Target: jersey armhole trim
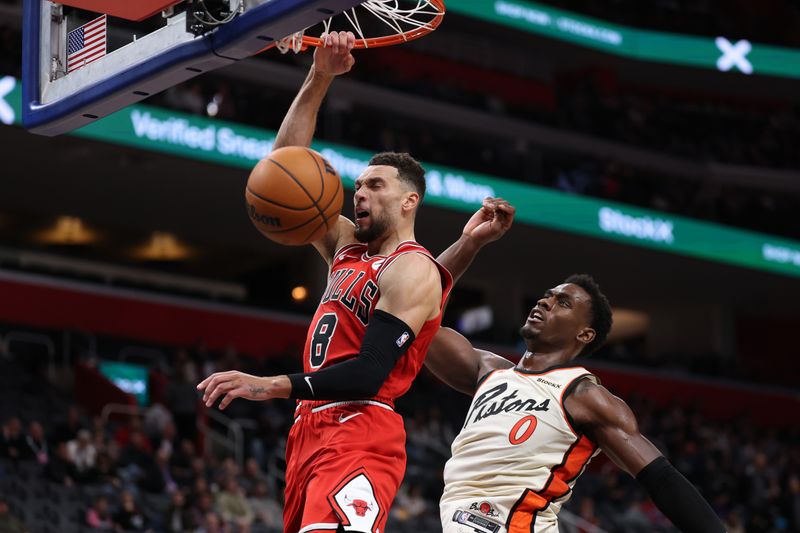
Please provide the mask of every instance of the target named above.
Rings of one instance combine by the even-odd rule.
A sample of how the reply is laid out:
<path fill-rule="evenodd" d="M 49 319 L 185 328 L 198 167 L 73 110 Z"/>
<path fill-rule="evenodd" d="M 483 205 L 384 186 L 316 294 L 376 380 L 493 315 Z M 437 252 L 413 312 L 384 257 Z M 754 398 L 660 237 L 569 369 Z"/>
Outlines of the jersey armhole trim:
<path fill-rule="evenodd" d="M 499 371 L 503 370 L 505 369 L 493 369 L 488 372 L 482 376 L 477 379 L 475 389 L 475 395 L 479 389 L 485 382 L 490 376 Z"/>
<path fill-rule="evenodd" d="M 569 426 L 575 436 L 580 437 L 585 437 L 597 447 L 597 443 L 596 443 L 582 432 L 569 413 L 565 405 L 566 400 L 574 391 L 580 383 L 586 380 L 592 380 L 597 384 L 599 384 L 599 380 L 592 374 L 587 372 L 587 373 L 579 375 L 570 382 L 562 394 L 560 402 L 561 404 L 561 409 L 568 426 Z"/>

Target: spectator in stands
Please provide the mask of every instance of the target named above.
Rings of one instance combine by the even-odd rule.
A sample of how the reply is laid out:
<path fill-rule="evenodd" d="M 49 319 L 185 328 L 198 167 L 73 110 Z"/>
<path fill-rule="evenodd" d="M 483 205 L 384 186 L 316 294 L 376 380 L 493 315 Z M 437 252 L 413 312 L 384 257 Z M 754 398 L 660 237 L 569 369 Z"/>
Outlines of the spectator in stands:
<path fill-rule="evenodd" d="M 240 533 L 248 533 L 254 520 L 254 512 L 241 487 L 235 477 L 231 476 L 224 483 L 224 489 L 217 495 L 216 504 L 218 510 L 224 522 Z"/>
<path fill-rule="evenodd" d="M 3 457 L 16 460 L 25 458 L 28 449 L 22 430 L 22 425 L 20 420 L 17 416 L 13 416 L 6 421 L 2 428 L 2 439 L 0 442 L 0 457 Z"/>
<path fill-rule="evenodd" d="M 627 504 L 625 509 L 619 517 L 618 522 L 619 528 L 625 533 L 648 533 L 653 530 L 653 525 L 643 511 L 641 505 L 642 502 L 632 498 Z"/>
<path fill-rule="evenodd" d="M 163 518 L 163 529 L 168 533 L 182 533 L 185 531 L 190 531 L 196 528 L 196 524 L 193 522 L 190 510 L 187 506 L 185 493 L 181 490 L 177 490 L 172 493 L 170 505 Z"/>
<path fill-rule="evenodd" d="M 146 410 L 144 416 L 143 429 L 148 438 L 154 443 L 160 441 L 165 431 L 165 427 L 169 424 L 174 424 L 172 413 L 166 407 L 162 402 L 155 401 Z"/>
<path fill-rule="evenodd" d="M 164 450 L 171 459 L 178 439 L 176 425 L 170 420 L 163 426 L 161 433 L 152 439 L 154 446 L 154 450 L 157 451 Z"/>
<path fill-rule="evenodd" d="M 29 531 L 25 526 L 21 520 L 12 514 L 7 503 L 4 499 L 0 498 L 0 532 L 7 533 L 28 533 Z"/>
<path fill-rule="evenodd" d="M 215 480 L 220 487 L 225 487 L 227 481 L 231 478 L 238 478 L 241 473 L 241 470 L 237 462 L 231 457 L 225 457 L 215 472 Z"/>
<path fill-rule="evenodd" d="M 744 525 L 740 516 L 738 512 L 731 511 L 727 516 L 725 522 L 726 527 L 728 533 L 747 533 L 745 529 L 744 530 Z"/>
<path fill-rule="evenodd" d="M 119 455 L 119 448 L 116 442 L 107 438 L 105 431 L 101 430 L 95 430 L 92 436 L 92 442 L 98 454 L 105 453 L 110 455 L 113 457 Z"/>
<path fill-rule="evenodd" d="M 118 474 L 117 467 L 111 456 L 106 452 L 100 452 L 97 457 L 96 465 L 93 473 L 92 482 L 100 484 L 110 493 L 122 487 L 122 482 Z"/>
<path fill-rule="evenodd" d="M 93 467 L 95 468 L 97 451 L 91 439 L 91 433 L 86 429 L 80 429 L 75 439 L 68 442 L 67 447 L 68 454 L 70 461 L 75 467 L 78 478 L 80 481 L 86 480 L 91 476 Z"/>
<path fill-rule="evenodd" d="M 196 504 L 200 496 L 209 492 L 210 490 L 208 478 L 205 472 L 205 467 L 203 459 L 197 456 L 193 462 L 193 466 L 198 465 L 202 468 L 194 471 L 196 475 L 193 480 L 192 487 L 191 500 L 192 504 Z"/>
<path fill-rule="evenodd" d="M 190 510 L 193 522 L 202 526 L 207 523 L 208 514 L 215 514 L 213 496 L 207 490 L 203 492 L 196 491 L 194 495 L 194 500 L 192 508 Z"/>
<path fill-rule="evenodd" d="M 147 518 L 138 506 L 132 493 L 128 491 L 122 491 L 120 498 L 119 510 L 113 516 L 113 524 L 118 531 L 152 531 L 149 527 Z"/>
<path fill-rule="evenodd" d="M 127 448 L 134 434 L 137 434 L 137 447 L 141 448 L 147 453 L 151 453 L 153 450 L 151 443 L 144 431 L 142 421 L 138 416 L 131 416 L 129 420 L 128 424 L 120 424 L 114 434 L 114 440 L 122 450 Z"/>
<path fill-rule="evenodd" d="M 263 482 L 257 482 L 253 488 L 248 499 L 249 504 L 253 510 L 255 517 L 254 522 L 263 525 L 271 531 L 283 531 L 282 507 L 271 495 L 267 483 Z"/>
<path fill-rule="evenodd" d="M 105 496 L 101 495 L 96 497 L 92 506 L 86 511 L 85 520 L 88 526 L 93 529 L 106 530 L 112 530 L 113 526 L 112 518 L 110 512 L 108 500 Z"/>
<path fill-rule="evenodd" d="M 151 493 L 173 493 L 178 487 L 171 475 L 169 467 L 169 461 L 170 453 L 165 449 L 159 449 L 155 455 L 155 459 L 149 466 L 140 482 L 142 489 Z"/>
<path fill-rule="evenodd" d="M 62 442 L 68 442 L 74 440 L 77 436 L 78 431 L 86 427 L 81 420 L 81 414 L 77 405 L 70 405 L 67 412 L 67 417 L 65 422 L 57 427 L 53 436 L 53 440 L 55 443 Z"/>
<path fill-rule="evenodd" d="M 594 502 L 592 498 L 582 498 L 579 503 L 579 516 L 587 526 L 593 526 L 597 527 L 599 524 L 599 518 L 595 515 Z M 589 533 L 590 530 L 585 527 L 578 527 L 578 533 Z"/>
<path fill-rule="evenodd" d="M 130 433 L 127 445 L 121 449 L 119 461 L 119 473 L 124 483 L 134 486 L 138 486 L 145 476 L 155 468 L 154 460 L 144 436 L 141 431 L 135 431 Z"/>
<path fill-rule="evenodd" d="M 194 533 L 228 533 L 231 531 L 227 524 L 225 524 L 217 514 L 213 512 L 207 512 L 204 518 L 201 526 Z"/>
<path fill-rule="evenodd" d="M 195 447 L 193 442 L 188 439 L 181 439 L 179 448 L 171 456 L 170 461 L 171 475 L 178 485 L 183 486 L 190 486 L 194 478 L 192 467 L 192 461 L 195 456 Z"/>
<path fill-rule="evenodd" d="M 212 354 L 205 342 L 200 338 L 191 349 L 191 359 L 194 363 L 187 368 L 188 373 L 186 377 L 192 377 L 196 380 L 198 371 L 203 375 L 207 375 L 207 371 L 212 373 L 218 370 L 215 354 Z"/>
<path fill-rule="evenodd" d="M 25 438 L 27 448 L 25 456 L 35 458 L 38 463 L 43 466 L 48 463 L 49 455 L 48 445 L 42 424 L 37 421 L 32 421 L 29 425 L 29 429 L 28 434 Z"/>
<path fill-rule="evenodd" d="M 422 517 L 429 508 L 429 504 L 422 496 L 422 492 L 420 486 L 416 484 L 411 485 L 404 483 L 399 490 L 394 504 L 391 510 L 392 517 L 400 522 L 413 522 Z"/>
<path fill-rule="evenodd" d="M 55 453 L 51 456 L 46 468 L 45 473 L 50 480 L 68 487 L 73 486 L 77 473 L 74 465 L 70 460 L 66 442 L 62 441 L 57 443 Z"/>
<path fill-rule="evenodd" d="M 251 457 L 246 460 L 244 470 L 240 480 L 242 487 L 246 493 L 251 493 L 256 485 L 259 483 L 267 483 L 267 475 L 262 471 L 260 466 L 256 459 Z"/>
<path fill-rule="evenodd" d="M 792 472 L 788 479 L 788 490 L 786 491 L 784 504 L 785 512 L 788 517 L 790 527 L 797 531 L 800 531 L 800 470 L 800 466 L 796 462 L 795 467 L 795 472 Z"/>
<path fill-rule="evenodd" d="M 193 441 L 196 434 L 197 400 L 197 391 L 195 387 L 197 373 L 191 361 L 185 361 L 182 366 L 177 369 L 175 379 L 169 383 L 166 393 L 166 404 L 173 415 L 180 439 L 187 438 Z"/>

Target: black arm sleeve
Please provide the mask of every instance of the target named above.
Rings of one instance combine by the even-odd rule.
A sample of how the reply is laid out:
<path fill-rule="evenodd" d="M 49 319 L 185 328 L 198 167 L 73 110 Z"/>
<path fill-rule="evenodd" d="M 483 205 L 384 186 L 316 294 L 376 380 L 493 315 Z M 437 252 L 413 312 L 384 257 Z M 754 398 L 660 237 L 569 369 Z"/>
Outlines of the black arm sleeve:
<path fill-rule="evenodd" d="M 292 385 L 291 399 L 340 400 L 361 399 L 374 397 L 378 392 L 399 359 L 408 349 L 416 337 L 413 332 L 403 321 L 392 315 L 380 310 L 375 310 L 363 337 L 360 353 L 354 358 L 311 373 L 292 374 L 288 376 Z"/>
<path fill-rule="evenodd" d="M 725 527 L 710 506 L 694 486 L 663 457 L 659 457 L 646 466 L 636 477 L 637 481 L 646 488 L 652 499 L 659 509 L 684 533 L 726 533 Z"/>

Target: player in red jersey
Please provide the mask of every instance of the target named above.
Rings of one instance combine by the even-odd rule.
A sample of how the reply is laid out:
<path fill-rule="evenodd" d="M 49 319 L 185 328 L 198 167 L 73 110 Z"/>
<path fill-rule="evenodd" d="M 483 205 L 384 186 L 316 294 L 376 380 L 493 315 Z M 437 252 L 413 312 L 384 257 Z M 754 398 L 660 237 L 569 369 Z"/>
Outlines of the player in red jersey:
<path fill-rule="evenodd" d="M 349 531 L 377 533 L 384 530 L 389 508 L 405 472 L 405 434 L 402 418 L 393 411 L 394 400 L 407 391 L 422 365 L 427 348 L 440 325 L 443 308 L 453 281 L 449 273 L 414 238 L 414 218 L 425 191 L 424 169 L 407 154 L 386 153 L 375 155 L 354 185 L 355 224 L 344 217 L 319 241 L 312 243 L 330 266 L 327 288 L 309 328 L 304 353 L 304 373 L 285 376 L 258 377 L 235 371 L 216 373 L 198 385 L 209 407 L 221 396 L 221 410 L 237 397 L 258 400 L 289 397 L 300 399 L 287 444 L 287 470 L 284 520 L 286 533 Z M 274 146 L 311 145 L 318 110 L 334 77 L 351 69 L 354 34 L 341 32 L 326 36 L 326 47 L 317 49 L 311 71 L 285 118 Z M 510 227 L 514 210 L 501 200 L 489 199 L 468 223 L 460 240 L 481 245 L 497 238 Z"/>

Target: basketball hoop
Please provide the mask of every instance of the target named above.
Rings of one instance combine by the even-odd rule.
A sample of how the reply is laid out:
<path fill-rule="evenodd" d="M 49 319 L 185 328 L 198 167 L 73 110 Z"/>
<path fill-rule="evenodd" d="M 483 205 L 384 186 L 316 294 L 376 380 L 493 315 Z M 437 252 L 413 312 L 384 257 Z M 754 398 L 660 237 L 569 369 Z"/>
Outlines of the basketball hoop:
<path fill-rule="evenodd" d="M 324 34 L 339 29 L 352 32 L 356 35 L 355 48 L 359 49 L 389 46 L 404 43 L 424 36 L 435 30 L 442 22 L 446 10 L 444 0 L 367 0 L 358 6 L 343 12 L 337 16 L 329 18 L 322 23 Z M 323 47 L 324 43 L 320 38 L 305 35 L 305 29 L 277 41 L 274 45 L 284 54 L 290 50 L 296 53 L 311 47 Z"/>

